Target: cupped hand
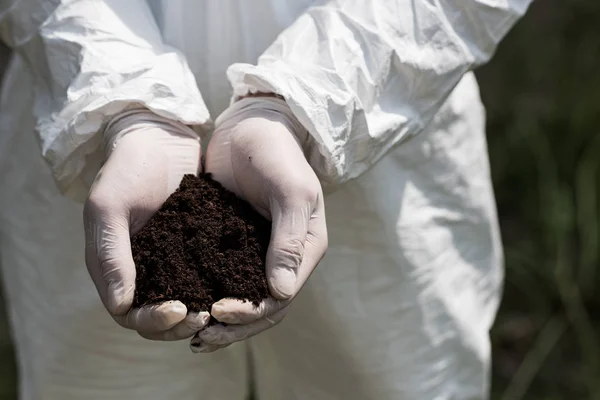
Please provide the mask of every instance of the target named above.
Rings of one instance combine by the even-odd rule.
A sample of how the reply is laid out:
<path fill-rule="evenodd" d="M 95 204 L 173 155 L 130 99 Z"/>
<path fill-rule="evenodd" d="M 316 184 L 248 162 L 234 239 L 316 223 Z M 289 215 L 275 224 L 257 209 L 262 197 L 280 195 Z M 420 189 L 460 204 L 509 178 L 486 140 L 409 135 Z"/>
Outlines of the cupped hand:
<path fill-rule="evenodd" d="M 95 179 L 84 207 L 84 222 L 86 241 L 85 255 L 87 267 L 103 303 L 116 322 L 126 328 L 135 330 L 145 338 L 157 340 L 176 340 L 188 338 L 200 330 L 208 323 L 210 316 L 208 312 L 188 313 L 185 305 L 176 300 L 139 308 L 132 308 L 135 288 L 136 271 L 131 250 L 130 237 L 138 231 L 160 207 L 171 193 L 177 188 L 184 174 L 197 174 L 200 165 L 201 149 L 198 137 L 191 129 L 180 123 L 163 118 L 147 110 L 132 110 L 124 113 L 112 121 L 104 133 L 107 160 Z"/>
<path fill-rule="evenodd" d="M 225 187 L 247 201 L 261 214 L 272 221 L 272 232 L 266 260 L 266 277 L 271 295 L 256 307 L 251 303 L 233 299 L 221 299 L 212 306 L 211 313 L 214 318 L 225 324 L 216 324 L 202 330 L 192 339 L 191 348 L 193 352 L 209 352 L 255 335 L 275 325 L 283 319 L 292 300 L 298 293 L 324 255 L 328 245 L 323 194 L 319 180 L 304 156 L 302 145 L 308 133 L 295 118 L 285 102 L 271 97 L 253 97 L 237 101 L 217 119 L 215 131 L 208 146 L 205 166 L 207 171 Z"/>

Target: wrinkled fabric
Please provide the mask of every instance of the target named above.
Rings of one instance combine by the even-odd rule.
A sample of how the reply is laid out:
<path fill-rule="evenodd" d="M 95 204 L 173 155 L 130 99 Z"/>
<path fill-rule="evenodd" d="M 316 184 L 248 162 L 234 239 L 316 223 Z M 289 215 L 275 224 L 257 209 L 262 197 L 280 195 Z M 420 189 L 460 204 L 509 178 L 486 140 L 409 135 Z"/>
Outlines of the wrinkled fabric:
<path fill-rule="evenodd" d="M 48 162 L 59 189 L 80 201 L 84 200 L 95 174 L 101 166 L 97 163 L 88 163 L 87 157 L 99 151 L 102 143 L 100 133 L 110 119 L 132 105 L 142 105 L 158 114 L 187 124 L 201 126 L 210 122 L 208 112 L 184 57 L 175 49 L 165 44 L 146 1 L 88 1 L 52 1 L 40 6 L 39 2 L 17 1 L 0 14 L 1 38 L 13 46 L 31 68 L 34 94 L 33 113 L 44 159 Z"/>
<path fill-rule="evenodd" d="M 301 123 L 308 129 L 314 139 L 307 151 L 308 159 L 322 181 L 327 184 L 340 184 L 361 175 L 398 143 L 419 133 L 426 127 L 447 97 L 466 72 L 489 60 L 497 44 L 524 11 L 529 1 L 495 1 L 463 0 L 433 4 L 428 1 L 390 1 L 337 0 L 318 3 L 306 11 L 260 56 L 257 65 L 236 63 L 227 70 L 236 95 L 260 92 L 276 92 L 284 97 Z"/>
<path fill-rule="evenodd" d="M 260 399 L 486 399 L 489 388 L 490 348 L 488 333 L 499 301 L 502 278 L 502 256 L 484 135 L 484 112 L 471 69 L 489 59 L 497 43 L 526 8 L 527 0 L 405 1 L 239 1 L 53 1 L 1 0 L 0 5 L 0 37 L 16 51 L 5 79 L 0 105 L 0 258 L 19 363 L 21 399 L 152 399 L 245 399 L 248 376 L 252 376 Z M 141 105 L 162 116 L 190 125 L 199 133 L 210 132 L 211 123 L 238 95 L 264 90 L 279 93 L 308 132 L 305 155 L 323 183 L 330 185 L 325 203 L 329 232 L 329 251 L 290 308 L 285 321 L 251 340 L 207 355 L 191 355 L 186 342 L 162 343 L 146 341 L 116 325 L 102 306 L 84 265 L 82 205 L 70 199 L 82 199 L 102 162 L 100 134 L 109 120 L 124 110 Z"/>

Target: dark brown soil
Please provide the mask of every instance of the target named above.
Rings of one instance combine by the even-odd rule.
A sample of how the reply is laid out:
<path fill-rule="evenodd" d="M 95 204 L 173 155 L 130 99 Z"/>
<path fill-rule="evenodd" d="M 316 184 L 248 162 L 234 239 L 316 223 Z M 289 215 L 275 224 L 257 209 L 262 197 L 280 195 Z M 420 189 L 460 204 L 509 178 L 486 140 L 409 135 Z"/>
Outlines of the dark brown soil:
<path fill-rule="evenodd" d="M 179 300 L 187 306 L 189 311 L 210 311 L 211 304 L 225 297 L 233 297 L 247 300 L 257 304 L 269 294 L 264 271 L 266 252 L 270 237 L 271 224 L 253 209 L 250 205 L 222 187 L 207 174 L 203 174 L 198 177 L 186 174 L 177 190 L 168 199 L 142 230 L 132 238 L 132 250 L 137 272 L 134 307 L 170 300 Z"/>

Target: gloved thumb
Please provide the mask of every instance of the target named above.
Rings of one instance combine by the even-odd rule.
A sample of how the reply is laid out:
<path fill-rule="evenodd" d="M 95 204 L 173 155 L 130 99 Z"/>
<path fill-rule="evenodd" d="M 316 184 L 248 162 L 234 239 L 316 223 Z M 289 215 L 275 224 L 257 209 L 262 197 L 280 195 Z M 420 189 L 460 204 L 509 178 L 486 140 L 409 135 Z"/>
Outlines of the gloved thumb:
<path fill-rule="evenodd" d="M 295 296 L 297 292 L 297 283 L 298 271 L 302 262 L 309 223 L 311 213 L 308 204 L 296 205 L 283 205 L 273 202 L 271 211 L 272 223 L 271 239 L 267 253 L 266 262 L 266 275 L 271 295 L 279 300 L 285 300 Z"/>
<path fill-rule="evenodd" d="M 90 275 L 107 310 L 114 316 L 124 315 L 130 308 L 133 302 L 135 283 L 135 267 L 131 252 L 129 241 L 129 231 L 124 216 L 118 215 L 106 215 L 105 208 L 99 207 L 92 197 L 92 201 L 88 200 L 84 209 L 84 219 L 86 242 L 86 262 Z"/>

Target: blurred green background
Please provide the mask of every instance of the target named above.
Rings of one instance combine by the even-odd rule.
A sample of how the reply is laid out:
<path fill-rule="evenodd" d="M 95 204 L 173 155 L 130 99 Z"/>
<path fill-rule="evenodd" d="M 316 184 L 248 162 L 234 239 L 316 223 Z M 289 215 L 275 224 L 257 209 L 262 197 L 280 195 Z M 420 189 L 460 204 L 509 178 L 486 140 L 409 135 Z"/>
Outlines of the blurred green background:
<path fill-rule="evenodd" d="M 502 44 L 492 62 L 478 71 L 483 99 L 488 111 L 488 136 L 493 175 L 505 249 L 507 271 L 504 298 L 492 335 L 494 362 L 493 386 L 495 399 L 600 399 L 600 342 L 598 334 L 600 303 L 595 294 L 600 281 L 599 254 L 600 114 L 600 0 L 538 0 Z"/>
<path fill-rule="evenodd" d="M 493 399 L 516 400 L 600 399 L 600 300 L 595 297 L 595 289 L 600 282 L 599 258 L 600 112 L 600 0 L 538 0 L 501 45 L 492 61 L 478 71 L 483 99 L 488 111 L 488 135 L 493 175 L 505 248 L 507 269 L 504 299 L 493 332 Z M 3 310 L 0 314 L 0 399 L 15 399 L 16 376 L 9 334 Z M 7 52 L 0 50 L 0 71 Z"/>

